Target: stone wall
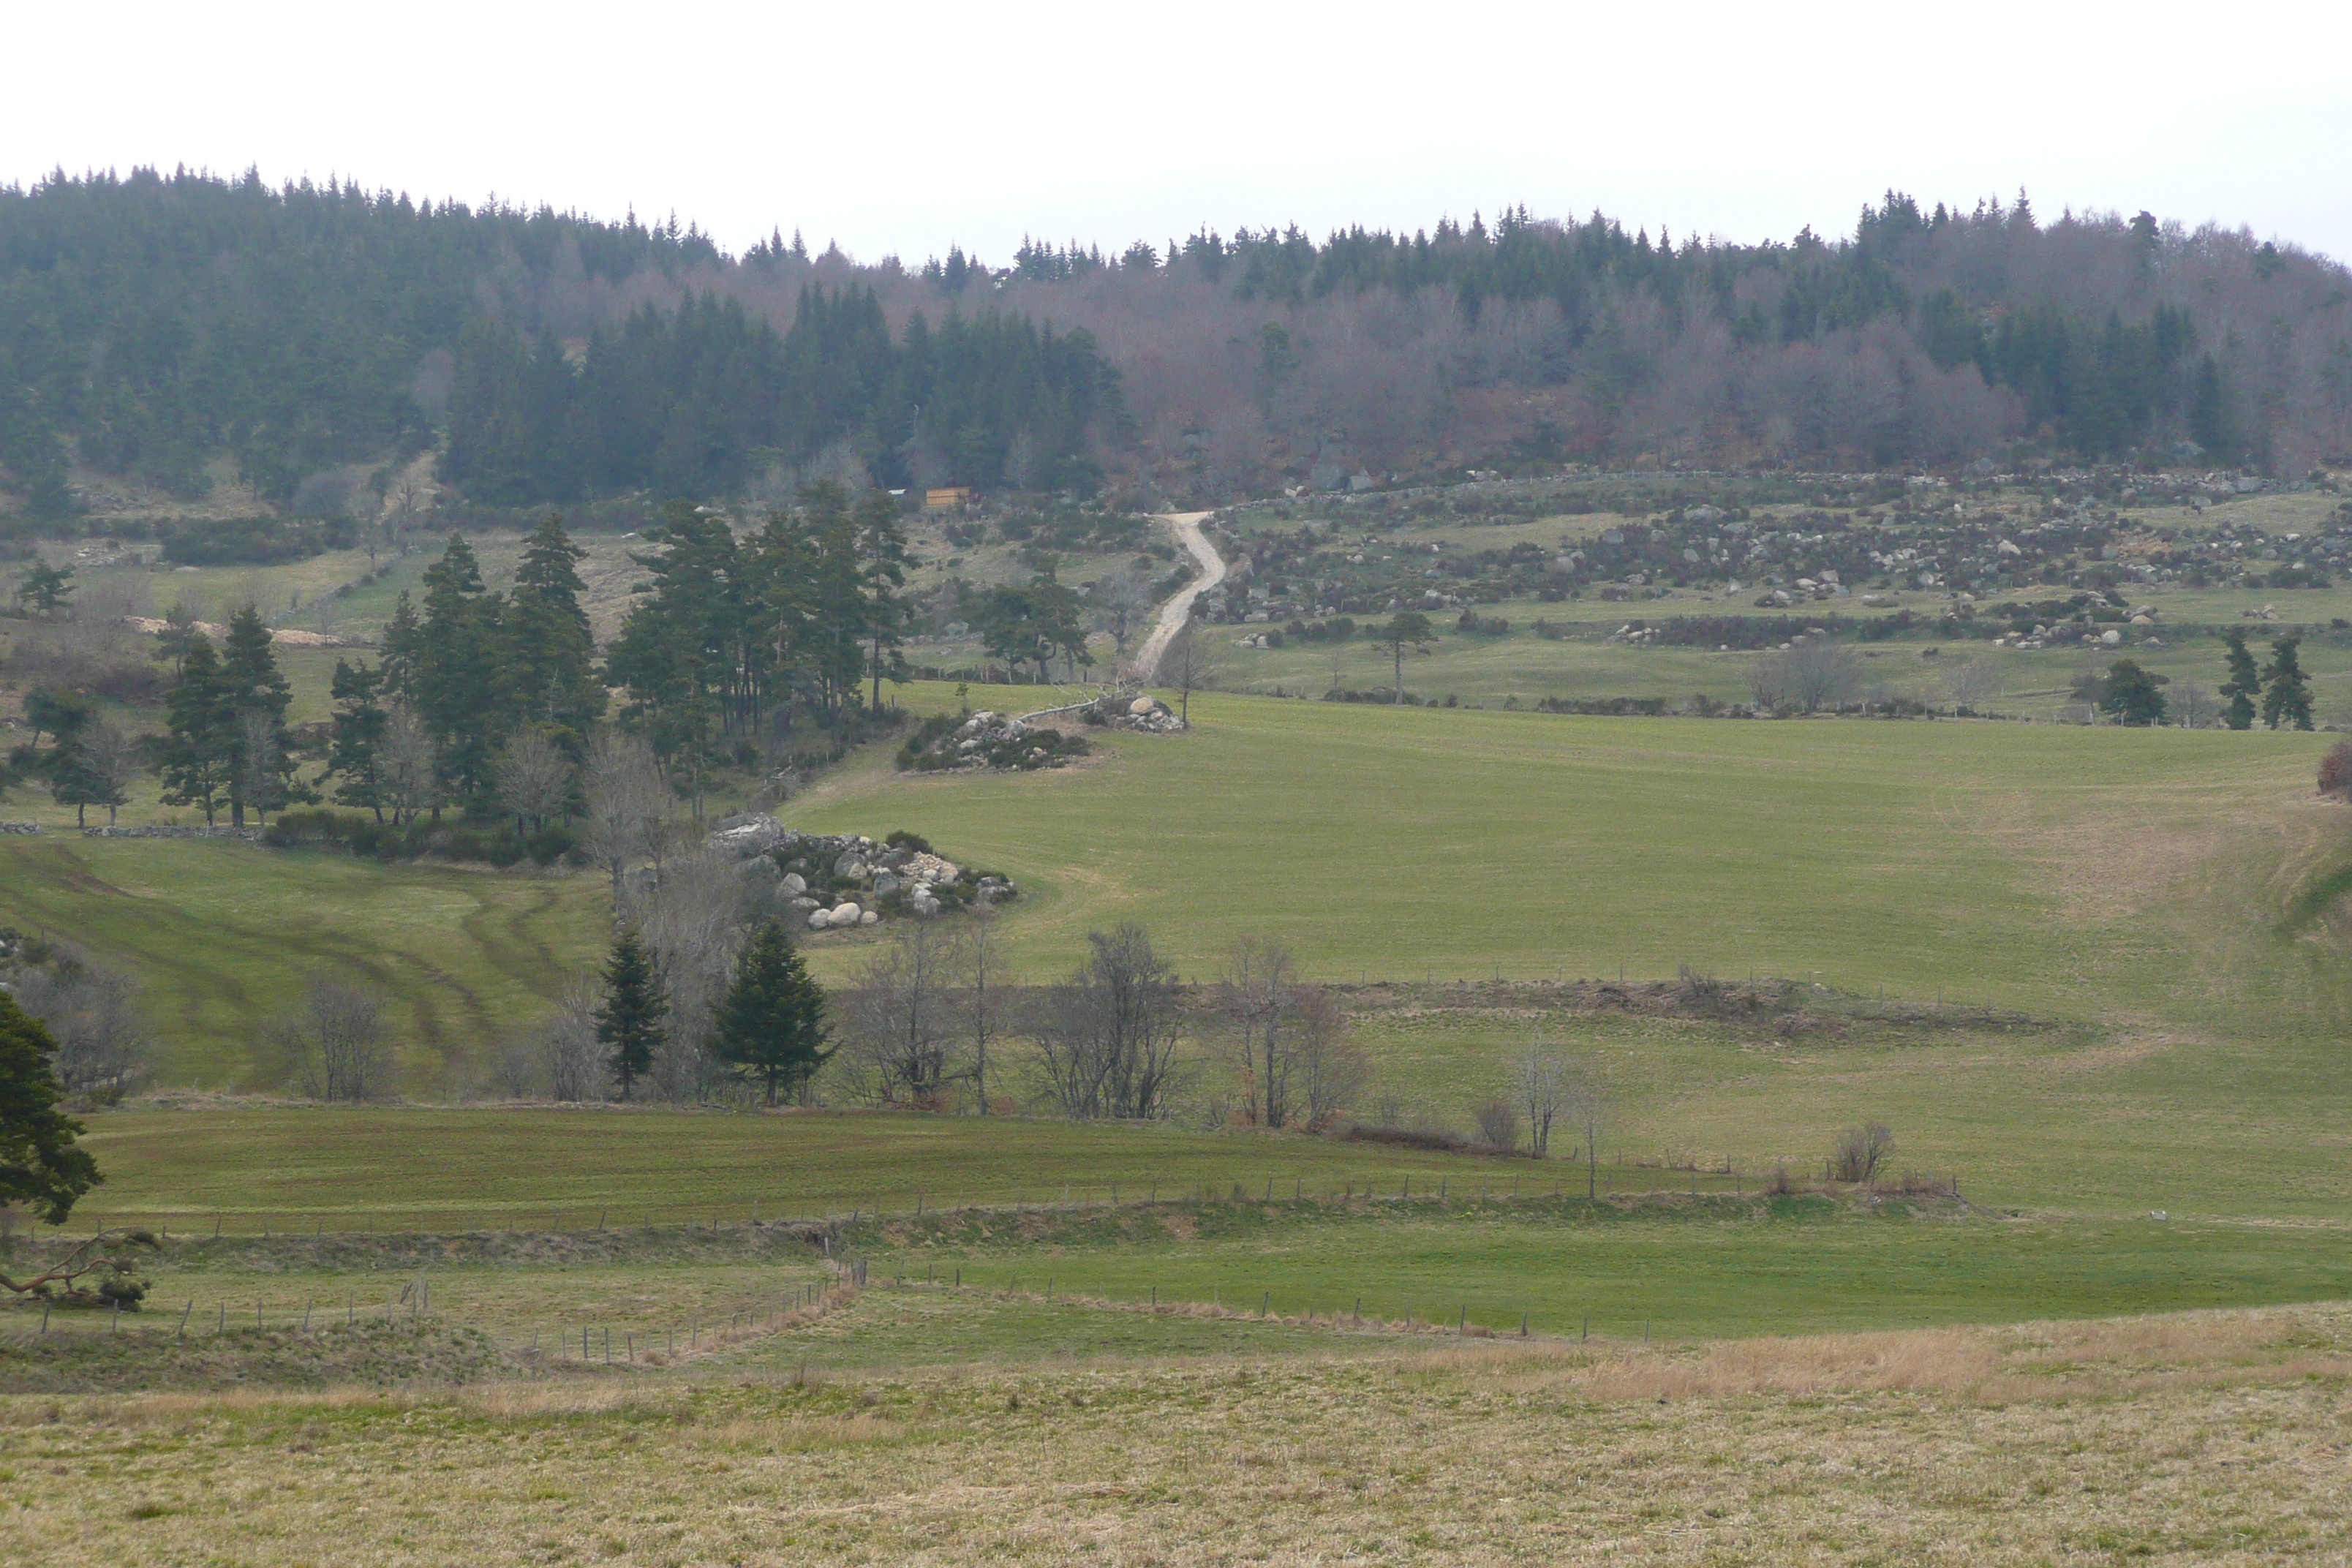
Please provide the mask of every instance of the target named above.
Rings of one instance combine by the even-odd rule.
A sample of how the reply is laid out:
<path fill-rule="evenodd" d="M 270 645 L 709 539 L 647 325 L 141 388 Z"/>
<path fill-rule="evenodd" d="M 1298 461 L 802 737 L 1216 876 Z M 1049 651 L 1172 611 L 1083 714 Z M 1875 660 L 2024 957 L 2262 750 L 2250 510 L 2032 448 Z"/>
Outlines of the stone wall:
<path fill-rule="evenodd" d="M 193 838 L 227 838 L 256 842 L 262 840 L 264 829 L 255 826 L 239 827 L 226 826 L 86 826 L 80 830 L 83 836 L 90 837 L 186 839 Z"/>
<path fill-rule="evenodd" d="M 37 835 L 40 830 L 38 823 L 27 821 L 0 821 L 0 835 Z"/>

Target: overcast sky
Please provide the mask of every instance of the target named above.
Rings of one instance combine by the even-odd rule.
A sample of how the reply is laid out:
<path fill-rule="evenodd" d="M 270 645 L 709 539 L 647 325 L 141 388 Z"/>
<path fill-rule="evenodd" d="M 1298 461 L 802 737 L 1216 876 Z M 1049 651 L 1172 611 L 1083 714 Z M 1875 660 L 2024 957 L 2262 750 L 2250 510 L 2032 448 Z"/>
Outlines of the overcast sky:
<path fill-rule="evenodd" d="M 10 62 L 0 100 L 0 180 L 27 184 L 50 170 L 185 164 L 407 191 L 695 221 L 733 251 L 779 227 L 869 258 L 943 254 L 951 241 L 1001 264 L 1024 233 L 1102 244 L 1264 225 L 1414 226 L 1524 202 L 1540 216 L 1605 211 L 1634 225 L 1748 240 L 1850 230 L 1858 206 L 1889 186 L 1958 205 L 2025 188 L 2045 216 L 2070 206 L 2224 224 L 2352 259 L 2352 6 L 2338 4 L 1857 5 L 1047 5 L 1005 0 L 991 5 L 569 6 L 236 5 L 28 8 L 0 22 Z"/>

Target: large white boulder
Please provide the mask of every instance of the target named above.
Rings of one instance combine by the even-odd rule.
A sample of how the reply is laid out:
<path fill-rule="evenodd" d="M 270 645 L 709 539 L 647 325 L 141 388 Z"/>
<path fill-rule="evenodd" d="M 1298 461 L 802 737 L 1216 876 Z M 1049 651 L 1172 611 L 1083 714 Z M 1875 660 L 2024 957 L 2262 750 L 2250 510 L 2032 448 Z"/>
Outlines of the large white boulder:
<path fill-rule="evenodd" d="M 845 926 L 858 923 L 861 917 L 860 906 L 853 901 L 845 901 L 831 910 L 829 923 L 834 926 Z"/>
<path fill-rule="evenodd" d="M 807 917 L 807 925 L 812 931 L 822 931 L 827 929 L 831 923 L 831 912 L 821 908 L 811 911 Z"/>

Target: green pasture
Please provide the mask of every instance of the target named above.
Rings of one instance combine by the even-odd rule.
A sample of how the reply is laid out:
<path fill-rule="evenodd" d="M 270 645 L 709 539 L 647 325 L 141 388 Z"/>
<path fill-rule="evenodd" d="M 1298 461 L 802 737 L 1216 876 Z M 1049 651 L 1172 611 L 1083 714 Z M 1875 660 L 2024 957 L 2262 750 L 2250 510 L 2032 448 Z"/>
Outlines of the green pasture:
<path fill-rule="evenodd" d="M 1844 600 L 1766 612 L 1743 595 L 1726 599 L 1680 591 L 1654 602 L 1515 601 L 1479 607 L 1479 615 L 1509 622 L 1506 636 L 1462 635 L 1449 611 L 1432 615 L 1440 635 L 1426 653 L 1408 655 L 1402 670 L 1405 689 L 1425 701 L 1451 697 L 1475 706 L 1532 705 L 1543 700 L 1662 699 L 1679 708 L 1699 693 L 1725 704 L 1752 701 L 1750 673 L 1760 653 L 1611 643 L 1604 639 L 1629 622 L 1695 616 L 1873 617 L 1891 613 Z M 1956 671 L 1967 665 L 1979 677 L 1969 700 L 1980 711 L 2046 721 L 2083 712 L 2070 690 L 2081 676 L 2127 657 L 2174 682 L 2194 680 L 2203 687 L 2207 722 L 2219 711 L 2211 694 L 2223 679 L 2224 647 L 2217 637 L 2180 635 L 2160 625 L 2125 628 L 2132 640 L 2114 648 L 2000 649 L 1980 640 L 1903 638 L 1855 645 L 1865 696 L 1883 694 L 1948 710 L 1969 689 Z M 1232 646 L 1262 626 L 1211 627 L 1224 668 L 1219 685 L 1241 692 L 1317 699 L 1335 686 L 1366 691 L 1389 686 L 1394 678 L 1391 657 L 1368 637 L 1336 645 L 1291 638 L 1277 649 Z M 2274 603 L 2284 621 L 2321 621 L 2332 615 L 2352 616 L 2352 584 L 2343 592 L 2273 594 L 2216 591 L 2148 599 L 2168 623 L 2244 624 L 2251 645 L 2262 658 L 2281 626 L 2239 619 L 2239 610 Z M 2305 637 L 2300 656 L 2322 721 L 2352 727 L 2352 638 L 2332 634 Z M 1565 639 L 1546 639 L 1532 629 L 1536 619 L 1575 627 Z M 1920 595 L 1906 601 L 1915 611 L 1939 615 L 1946 605 Z"/>
<path fill-rule="evenodd" d="M 910 826 L 959 856 L 1013 873 L 1028 893 L 1002 918 L 1007 948 L 1028 974 L 1049 975 L 1078 956 L 1087 930 L 1140 920 L 1189 974 L 1206 978 L 1243 932 L 1276 934 L 1321 978 L 1673 976 L 1679 967 L 1814 979 L 1839 989 L 1927 998 L 1940 990 L 2000 1005 L 2108 1021 L 2152 1008 L 2308 1023 L 2336 1015 L 2330 966 L 2300 964 L 2278 933 L 2295 888 L 2340 862 L 2342 808 L 2315 799 L 2309 780 L 2326 737 L 1986 723 L 1623 720 L 1194 696 L 1195 731 L 1178 737 L 1097 734 L 1097 760 L 1035 774 L 897 776 L 877 757 L 782 808 L 794 826 L 877 833 Z M 1021 708 L 1037 694 L 974 690 L 972 705 Z M 916 687 L 919 705 L 947 694 Z"/>
<path fill-rule="evenodd" d="M 775 1114 L 568 1109 L 336 1109 L 131 1110 L 92 1116 L 87 1141 L 108 1178 L 78 1209 L 74 1224 L 135 1223 L 183 1232 L 545 1231 L 918 1212 L 971 1205 L 1041 1205 L 1250 1194 L 1310 1196 L 1510 1183 L 1526 1164 L 1307 1137 L 1190 1131 L 1170 1126 L 861 1111 L 796 1111 Z M 1615 1178 L 1622 1189 L 1683 1182 L 1677 1173 L 1628 1170 Z"/>
<path fill-rule="evenodd" d="M 268 1022 L 298 1002 L 305 979 L 318 973 L 370 984 L 388 998 L 411 1088 L 437 1095 L 465 1085 L 492 1038 L 524 1026 L 601 952 L 609 932 L 606 888 L 595 876 L 499 875 L 421 863 L 391 867 L 332 853 L 284 852 L 223 841 L 91 839 L 47 836 L 0 839 L 0 924 L 68 937 L 137 974 L 162 1049 L 158 1078 L 166 1084 L 217 1089 L 277 1086 L 283 1069 L 264 1038 Z"/>
<path fill-rule="evenodd" d="M 861 1253 L 872 1236 L 872 1278 L 962 1281 L 964 1287 L 1145 1303 L 1152 1300 L 1212 1302 L 1245 1311 L 1474 1325 L 1544 1334 L 1654 1335 L 1697 1338 L 2089 1316 L 2336 1299 L 2352 1289 L 2352 1252 L 2342 1231 L 2133 1219 L 2056 1220 L 1887 1199 L 1869 1207 L 1818 1196 L 1769 1200 L 1704 1197 L 1679 1205 L 1539 1199 L 1442 1205 L 1431 1200 L 1354 1206 L 1215 1204 L 1169 1215 L 1100 1216 L 1087 1234 L 1034 1236 L 996 1215 L 993 1238 L 975 1238 L 980 1224 L 951 1215 L 931 1235 L 917 1222 L 852 1236 Z"/>

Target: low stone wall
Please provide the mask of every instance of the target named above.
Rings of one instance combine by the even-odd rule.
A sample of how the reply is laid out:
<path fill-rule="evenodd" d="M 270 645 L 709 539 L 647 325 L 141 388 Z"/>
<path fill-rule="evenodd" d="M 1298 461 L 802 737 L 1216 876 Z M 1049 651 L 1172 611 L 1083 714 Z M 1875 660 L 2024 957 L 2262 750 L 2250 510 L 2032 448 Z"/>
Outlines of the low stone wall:
<path fill-rule="evenodd" d="M 239 827 L 226 826 L 86 826 L 80 830 L 84 837 L 96 837 L 167 839 L 225 838 L 256 842 L 262 840 L 264 830 L 257 826 Z"/>
<path fill-rule="evenodd" d="M 38 822 L 22 821 L 0 821 L 0 835 L 36 835 L 39 833 L 40 827 Z"/>

